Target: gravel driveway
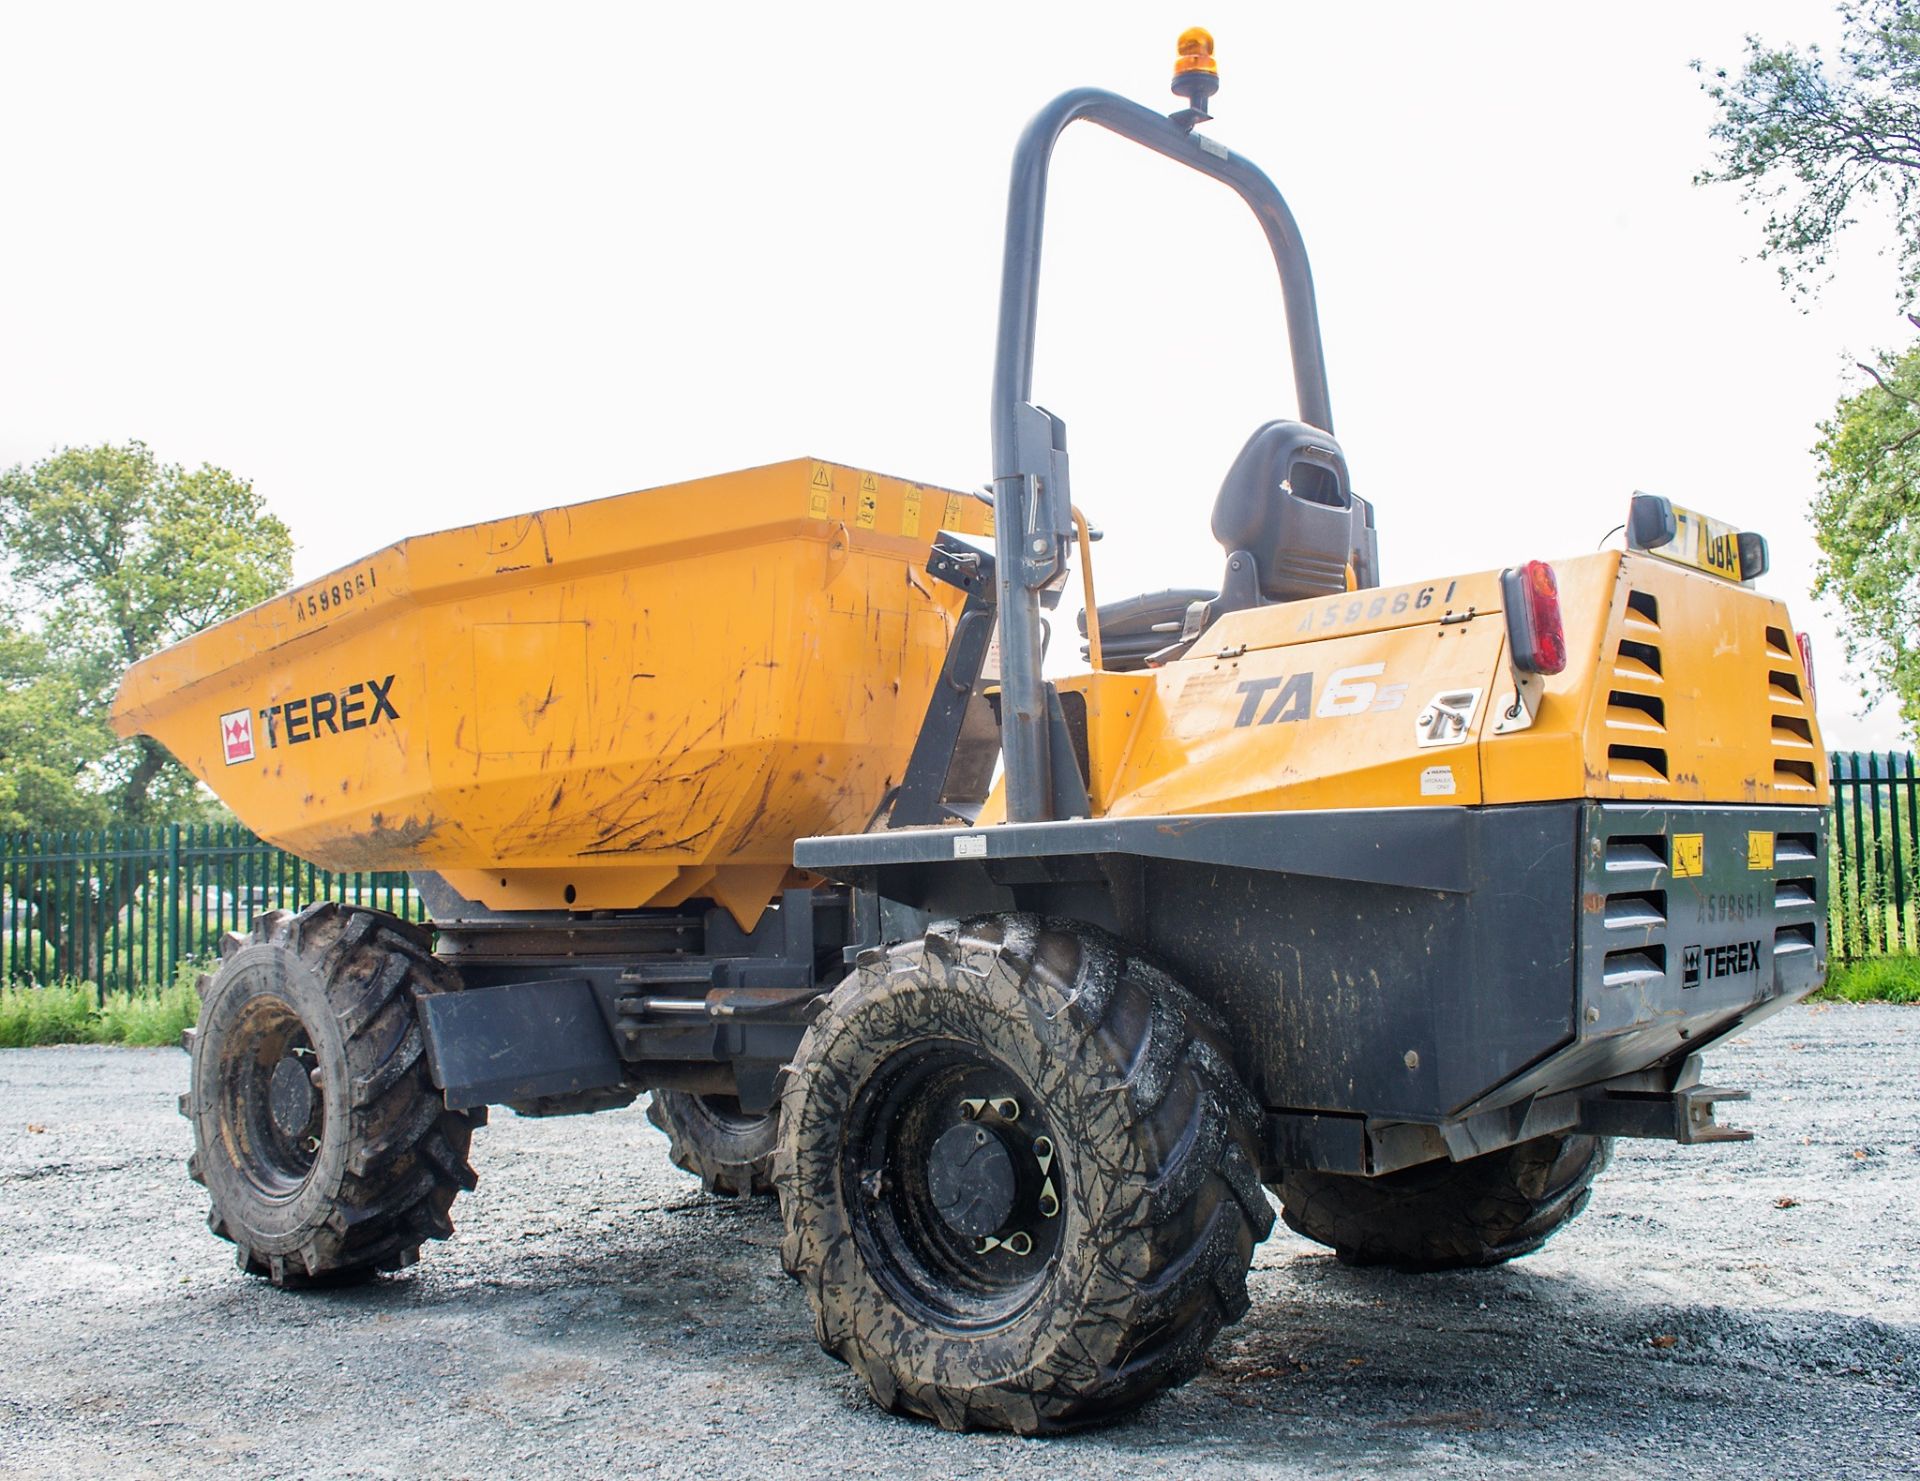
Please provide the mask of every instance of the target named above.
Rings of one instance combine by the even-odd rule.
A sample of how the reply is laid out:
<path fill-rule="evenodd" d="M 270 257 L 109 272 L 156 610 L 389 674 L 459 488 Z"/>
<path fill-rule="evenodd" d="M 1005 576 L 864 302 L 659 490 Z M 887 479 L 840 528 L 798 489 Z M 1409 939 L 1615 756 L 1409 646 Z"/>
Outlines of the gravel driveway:
<path fill-rule="evenodd" d="M 0 1052 L 0 1468 L 7 1474 L 469 1476 L 1047 1476 L 1479 1476 L 1521 1473 L 1887 1476 L 1920 1471 L 1920 1008 L 1795 1008 L 1712 1056 L 1709 1079 L 1755 1091 L 1722 1115 L 1761 1134 L 1751 1144 L 1697 1148 L 1625 1143 L 1587 1212 L 1536 1256 L 1495 1272 L 1418 1277 L 1351 1271 L 1281 1227 L 1257 1255 L 1250 1316 L 1222 1337 L 1206 1374 L 1118 1425 L 1063 1440 L 951 1435 L 881 1414 L 813 1342 L 800 1291 L 780 1274 L 773 1208 L 708 1200 L 674 1169 L 640 1110 L 541 1122 L 501 1113 L 475 1140 L 481 1188 L 455 1206 L 459 1234 L 405 1274 L 356 1291 L 295 1296 L 241 1276 L 203 1223 L 204 1197 L 183 1175 L 189 1131 L 174 1109 L 187 1067 L 178 1051 L 55 1049 Z"/>

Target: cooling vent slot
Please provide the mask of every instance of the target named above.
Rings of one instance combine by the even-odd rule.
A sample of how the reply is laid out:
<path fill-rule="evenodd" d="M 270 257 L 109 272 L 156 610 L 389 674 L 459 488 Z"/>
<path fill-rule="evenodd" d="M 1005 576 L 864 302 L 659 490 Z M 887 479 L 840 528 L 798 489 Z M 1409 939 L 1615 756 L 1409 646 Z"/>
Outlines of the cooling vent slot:
<path fill-rule="evenodd" d="M 1799 923 L 1782 926 L 1775 931 L 1773 953 L 1776 961 L 1783 957 L 1812 952 L 1815 948 L 1815 925 L 1811 923 Z"/>
<path fill-rule="evenodd" d="M 1642 731 L 1665 732 L 1665 703 L 1657 697 L 1621 690 L 1614 690 L 1609 693 L 1606 723 L 1612 728 Z"/>
<path fill-rule="evenodd" d="M 1808 833 L 1779 833 L 1776 838 L 1775 861 L 1777 867 L 1790 863 L 1799 862 L 1813 863 L 1817 860 L 1816 845 L 1816 835 Z"/>
<path fill-rule="evenodd" d="M 1609 952 L 1605 956 L 1603 967 L 1603 981 L 1606 987 L 1622 987 L 1663 980 L 1665 976 L 1665 948 L 1661 944 Z"/>
<path fill-rule="evenodd" d="M 1810 761 L 1776 759 L 1774 765 L 1775 786 L 1782 790 L 1812 792 L 1816 786 L 1816 772 L 1814 763 Z"/>
<path fill-rule="evenodd" d="M 1626 624 L 1629 628 L 1659 630 L 1658 600 L 1652 593 L 1631 590 L 1628 595 Z"/>
<path fill-rule="evenodd" d="M 1605 868 L 1610 872 L 1616 872 L 1664 868 L 1668 860 L 1666 835 L 1623 835 L 1609 836 L 1605 846 Z"/>
<path fill-rule="evenodd" d="M 1618 646 L 1615 670 L 1617 676 L 1633 679 L 1658 681 L 1662 674 L 1662 661 L 1660 649 L 1655 645 L 1630 639 L 1622 639 Z"/>
<path fill-rule="evenodd" d="M 1812 738 L 1810 722 L 1801 717 L 1776 713 L 1772 720 L 1773 741 L 1775 745 L 1799 749 L 1811 748 Z"/>
<path fill-rule="evenodd" d="M 1651 783 L 1665 783 L 1668 779 L 1668 758 L 1665 749 L 1624 745 L 1609 745 L 1608 750 L 1608 778 L 1613 781 Z"/>
<path fill-rule="evenodd" d="M 1616 930 L 1660 928 L 1666 924 L 1666 896 L 1663 890 L 1613 894 L 1607 896 L 1604 918 L 1605 927 Z"/>
<path fill-rule="evenodd" d="M 1776 881 L 1775 892 L 1775 909 L 1786 910 L 1815 906 L 1816 900 L 1814 878 L 1784 878 Z"/>
<path fill-rule="evenodd" d="M 1770 743 L 1774 758 L 1773 787 L 1777 793 L 1810 794 L 1817 789 L 1819 760 L 1813 742 L 1812 718 L 1805 700 L 1804 680 L 1786 629 L 1776 626 L 1766 627 L 1769 666 L 1767 695 L 1774 706 L 1770 722 Z"/>

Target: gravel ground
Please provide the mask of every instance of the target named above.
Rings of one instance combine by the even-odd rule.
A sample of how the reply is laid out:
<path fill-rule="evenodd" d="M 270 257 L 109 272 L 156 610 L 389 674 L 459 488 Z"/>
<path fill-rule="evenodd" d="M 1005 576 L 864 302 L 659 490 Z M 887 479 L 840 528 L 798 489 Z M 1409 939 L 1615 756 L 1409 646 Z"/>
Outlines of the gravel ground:
<path fill-rule="evenodd" d="M 1282 1229 L 1258 1252 L 1250 1316 L 1222 1337 L 1203 1376 L 1117 1425 L 1060 1441 L 953 1435 L 881 1414 L 812 1341 L 801 1293 L 779 1273 L 774 1210 L 706 1199 L 676 1170 L 640 1110 L 547 1122 L 497 1115 L 475 1141 L 481 1188 L 455 1207 L 461 1232 L 404 1275 L 352 1292 L 293 1295 L 241 1276 L 203 1225 L 204 1197 L 183 1175 L 189 1132 L 173 1108 L 187 1065 L 178 1051 L 59 1049 L 0 1052 L 0 1471 L 8 1474 L 467 1476 L 1183 1476 L 1503 1475 L 1521 1473 L 1883 1476 L 1920 1474 L 1920 1009 L 1838 1006 L 1794 1009 L 1712 1056 L 1710 1079 L 1753 1089 L 1755 1101 L 1727 1109 L 1760 1140 L 1717 1148 L 1625 1143 L 1587 1212 L 1538 1255 L 1498 1271 L 1417 1278 L 1350 1270 Z"/>

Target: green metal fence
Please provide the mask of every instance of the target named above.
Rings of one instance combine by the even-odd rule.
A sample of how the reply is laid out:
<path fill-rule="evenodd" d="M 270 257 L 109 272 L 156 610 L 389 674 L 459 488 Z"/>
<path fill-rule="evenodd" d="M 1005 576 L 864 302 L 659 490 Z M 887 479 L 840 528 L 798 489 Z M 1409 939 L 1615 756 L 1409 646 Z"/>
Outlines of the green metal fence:
<path fill-rule="evenodd" d="M 70 980 L 94 983 L 101 993 L 170 982 L 181 962 L 211 958 L 226 930 L 244 930 L 258 914 L 330 898 L 366 904 L 412 919 L 426 918 L 404 872 L 336 873 L 317 868 L 235 826 L 170 826 L 0 836 L 0 981 L 30 985 Z M 1839 960 L 1920 950 L 1920 769 L 1911 753 L 1846 752 L 1832 754 L 1830 918 L 1832 953 Z"/>
<path fill-rule="evenodd" d="M 1834 796 L 1831 821 L 1830 942 L 1834 959 L 1849 962 L 1866 956 L 1920 952 L 1920 778 L 1913 753 L 1844 752 L 1831 755 Z"/>
<path fill-rule="evenodd" d="M 367 904 L 414 920 L 425 917 L 404 873 L 336 873 L 320 869 L 266 843 L 239 826 L 174 825 L 0 836 L 0 980 L 21 985 L 85 980 L 104 993 L 171 982 L 180 962 L 210 959 L 225 931 L 246 929 L 255 916 L 276 909 L 294 910 L 321 898 Z"/>

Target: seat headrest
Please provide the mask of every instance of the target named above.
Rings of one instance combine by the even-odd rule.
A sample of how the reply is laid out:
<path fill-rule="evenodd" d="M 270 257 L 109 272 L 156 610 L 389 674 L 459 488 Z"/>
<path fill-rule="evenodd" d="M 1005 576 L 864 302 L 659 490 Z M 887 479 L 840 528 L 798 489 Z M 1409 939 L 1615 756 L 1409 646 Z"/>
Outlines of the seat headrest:
<path fill-rule="evenodd" d="M 1254 559 L 1260 593 L 1269 601 L 1297 600 L 1346 589 L 1346 569 L 1352 565 L 1358 585 L 1369 586 L 1377 581 L 1370 505 L 1352 493 L 1345 456 L 1331 434 L 1296 421 L 1276 420 L 1261 426 L 1241 449 L 1223 482 L 1213 510 L 1212 531 L 1227 553 L 1246 552 Z"/>

